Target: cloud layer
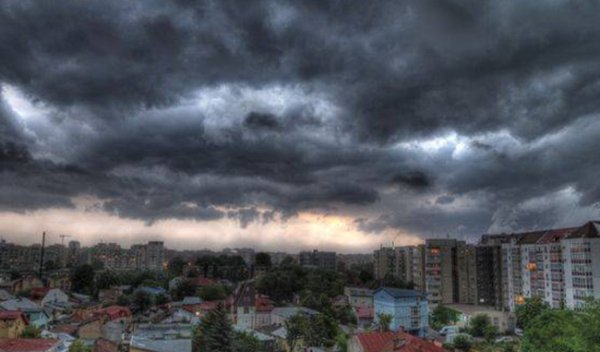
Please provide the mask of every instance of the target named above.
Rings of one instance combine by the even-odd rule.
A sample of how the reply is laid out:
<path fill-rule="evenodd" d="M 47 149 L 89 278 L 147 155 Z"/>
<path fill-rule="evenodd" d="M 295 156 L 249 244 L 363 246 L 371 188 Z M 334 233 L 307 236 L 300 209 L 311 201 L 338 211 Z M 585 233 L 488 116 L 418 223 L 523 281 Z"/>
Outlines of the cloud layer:
<path fill-rule="evenodd" d="M 306 214 L 352 217 L 355 229 L 378 241 L 377 235 L 391 231 L 425 237 L 453 234 L 471 239 L 484 232 L 569 225 L 600 215 L 599 155 L 600 27 L 596 17 L 599 5 L 569 1 L 381 1 L 358 3 L 331 1 L 257 1 L 250 5 L 237 1 L 148 1 L 140 4 L 117 1 L 9 1 L 0 4 L 0 212 L 25 214 L 50 209 L 77 209 L 76 198 L 86 196 L 97 200 L 95 210 L 123 219 L 140 220 L 148 226 L 170 220 L 204 223 L 237 221 L 242 230 L 250 226 L 277 227 Z M 0 229 L 10 235 L 9 224 Z"/>

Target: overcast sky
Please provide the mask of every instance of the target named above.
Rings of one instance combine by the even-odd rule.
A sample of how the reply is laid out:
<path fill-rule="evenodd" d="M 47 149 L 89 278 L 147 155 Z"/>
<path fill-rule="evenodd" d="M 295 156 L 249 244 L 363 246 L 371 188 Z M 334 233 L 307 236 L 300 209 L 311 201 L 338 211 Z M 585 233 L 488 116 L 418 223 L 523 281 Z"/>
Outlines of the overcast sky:
<path fill-rule="evenodd" d="M 162 238 L 171 249 L 251 246 L 261 249 L 294 251 L 305 248 L 335 249 L 341 252 L 367 252 L 382 244 L 414 244 L 424 238 L 449 235 L 474 241 L 482 234 L 575 225 L 600 217 L 600 3 L 556 0 L 289 1 L 39 1 L 7 0 L 0 2 L 0 235 L 9 241 L 33 243 L 45 229 L 54 243 L 63 233 L 86 244 L 101 240 L 131 243 Z"/>

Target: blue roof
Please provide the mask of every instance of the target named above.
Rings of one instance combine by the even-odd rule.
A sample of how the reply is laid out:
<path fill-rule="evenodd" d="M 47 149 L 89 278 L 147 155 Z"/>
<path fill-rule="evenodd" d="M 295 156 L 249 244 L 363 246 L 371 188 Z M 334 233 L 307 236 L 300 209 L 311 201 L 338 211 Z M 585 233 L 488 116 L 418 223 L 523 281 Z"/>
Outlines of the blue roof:
<path fill-rule="evenodd" d="M 386 287 L 381 287 L 374 292 L 374 294 L 376 294 L 381 291 L 384 291 L 390 295 L 395 298 L 414 298 L 418 297 L 422 298 L 426 298 L 426 294 L 418 290 L 402 289 Z"/>

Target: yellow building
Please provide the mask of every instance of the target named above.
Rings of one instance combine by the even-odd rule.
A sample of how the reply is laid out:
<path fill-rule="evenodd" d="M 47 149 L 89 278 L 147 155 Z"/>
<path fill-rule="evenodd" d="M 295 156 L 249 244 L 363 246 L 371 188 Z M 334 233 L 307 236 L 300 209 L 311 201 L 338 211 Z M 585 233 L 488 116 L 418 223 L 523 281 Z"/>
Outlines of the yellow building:
<path fill-rule="evenodd" d="M 19 338 L 23 332 L 28 323 L 26 316 L 20 311 L 0 311 L 0 338 Z"/>

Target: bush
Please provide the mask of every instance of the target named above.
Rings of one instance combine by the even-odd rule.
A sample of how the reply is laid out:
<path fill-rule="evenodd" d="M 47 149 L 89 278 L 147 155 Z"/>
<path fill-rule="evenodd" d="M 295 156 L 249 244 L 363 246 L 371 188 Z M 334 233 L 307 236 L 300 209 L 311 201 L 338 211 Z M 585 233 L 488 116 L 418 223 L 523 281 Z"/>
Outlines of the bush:
<path fill-rule="evenodd" d="M 472 345 L 472 342 L 470 338 L 464 335 L 459 335 L 454 338 L 453 344 L 452 342 L 453 347 L 462 351 L 469 351 Z"/>

